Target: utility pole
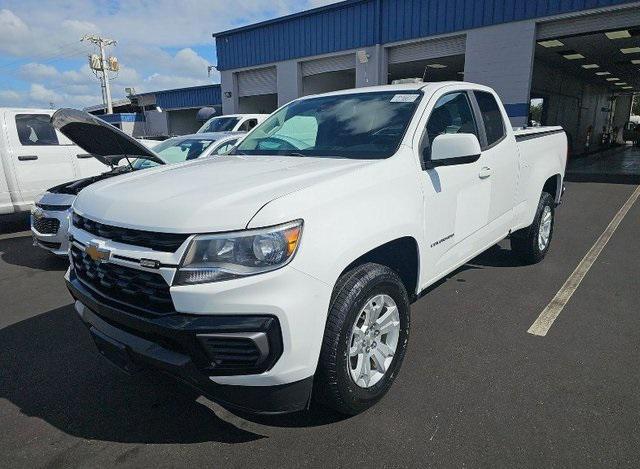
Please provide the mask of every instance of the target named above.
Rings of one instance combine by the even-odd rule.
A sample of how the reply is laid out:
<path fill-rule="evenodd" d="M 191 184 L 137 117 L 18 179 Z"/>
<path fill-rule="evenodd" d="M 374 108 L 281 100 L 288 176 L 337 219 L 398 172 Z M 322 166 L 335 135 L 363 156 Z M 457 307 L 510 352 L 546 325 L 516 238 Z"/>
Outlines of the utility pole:
<path fill-rule="evenodd" d="M 86 35 L 82 37 L 81 41 L 88 41 L 98 46 L 99 50 L 99 55 L 94 54 L 89 57 L 90 67 L 99 78 L 104 91 L 104 101 L 106 101 L 106 113 L 112 114 L 113 110 L 110 83 L 109 71 L 117 72 L 119 68 L 118 62 L 116 58 L 111 56 L 107 58 L 105 50 L 106 46 L 116 45 L 116 40 L 109 39 L 94 35 Z M 100 72 L 101 76 L 97 74 Z"/>

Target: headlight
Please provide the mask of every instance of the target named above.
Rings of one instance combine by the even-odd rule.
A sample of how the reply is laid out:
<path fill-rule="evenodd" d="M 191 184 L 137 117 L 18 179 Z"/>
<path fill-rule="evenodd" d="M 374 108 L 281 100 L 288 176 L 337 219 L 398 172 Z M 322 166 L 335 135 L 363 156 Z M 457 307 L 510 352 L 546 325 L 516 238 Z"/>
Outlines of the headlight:
<path fill-rule="evenodd" d="M 302 219 L 292 222 L 267 228 L 219 234 L 199 235 L 193 239 L 177 272 L 174 284 L 179 285 L 185 285 L 219 281 L 249 276 L 278 269 L 290 262 L 296 253 L 302 232 Z"/>

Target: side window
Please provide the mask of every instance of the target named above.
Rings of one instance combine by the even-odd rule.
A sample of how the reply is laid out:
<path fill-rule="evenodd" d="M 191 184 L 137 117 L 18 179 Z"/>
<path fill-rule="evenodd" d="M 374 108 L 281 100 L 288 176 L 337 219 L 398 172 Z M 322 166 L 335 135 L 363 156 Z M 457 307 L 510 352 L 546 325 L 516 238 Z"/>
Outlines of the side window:
<path fill-rule="evenodd" d="M 249 119 L 242 123 L 242 124 L 238 130 L 241 131 L 247 132 L 254 128 L 257 124 L 257 119 Z"/>
<path fill-rule="evenodd" d="M 213 153 L 217 155 L 221 155 L 225 154 L 231 150 L 237 141 L 238 140 L 232 140 L 227 142 L 222 145 L 217 149 Z"/>
<path fill-rule="evenodd" d="M 437 102 L 430 116 L 426 126 L 428 142 L 432 142 L 437 136 L 442 134 L 463 133 L 469 133 L 478 136 L 478 130 L 473 115 L 471 104 L 468 96 L 466 92 L 454 92 L 442 96 Z"/>
<path fill-rule="evenodd" d="M 498 105 L 493 95 L 489 93 L 485 92 L 474 91 L 475 96 L 480 110 L 486 131 L 487 145 L 490 146 L 494 144 L 506 136 L 506 131 L 503 118 Z"/>
<path fill-rule="evenodd" d="M 27 146 L 41 146 L 60 145 L 55 130 L 50 123 L 50 116 L 46 114 L 19 114 L 15 117 L 18 136 L 22 145 Z"/>

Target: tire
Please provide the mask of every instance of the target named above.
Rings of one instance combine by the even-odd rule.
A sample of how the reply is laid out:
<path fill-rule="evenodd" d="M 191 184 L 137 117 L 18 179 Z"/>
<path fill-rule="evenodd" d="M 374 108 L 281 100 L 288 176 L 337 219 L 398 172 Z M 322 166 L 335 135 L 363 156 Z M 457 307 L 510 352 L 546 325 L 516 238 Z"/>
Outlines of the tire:
<path fill-rule="evenodd" d="M 519 230 L 511 235 L 511 249 L 525 264 L 534 264 L 543 260 L 549 249 L 552 241 L 555 216 L 555 202 L 553 196 L 546 192 L 542 192 L 533 223 L 529 227 Z M 548 228 L 546 243 L 542 244 L 541 238 L 541 225 L 543 225 L 543 218 L 547 218 L 547 213 L 550 214 L 550 224 Z"/>
<path fill-rule="evenodd" d="M 314 381 L 314 403 L 347 415 L 355 415 L 374 405 L 387 393 L 399 371 L 407 348 L 410 325 L 410 312 L 409 299 L 404 285 L 399 277 L 392 269 L 379 264 L 367 263 L 346 272 L 337 282 L 332 296 L 317 370 Z M 371 319 L 377 314 L 375 308 L 379 308 L 379 319 L 389 319 L 382 328 L 377 321 L 372 327 L 366 327 L 365 316 Z M 359 375 L 358 369 L 364 370 L 369 362 L 371 378 L 368 383 L 361 377 L 358 385 L 352 374 Z M 353 335 L 356 321 L 364 323 L 357 328 L 368 333 L 357 332 L 362 340 L 355 340 Z M 361 350 L 357 356 L 350 356 L 350 348 Z M 386 355 L 393 346 L 395 341 L 395 352 L 391 355 Z M 370 306 L 369 313 L 364 312 L 365 306 Z M 386 370 L 382 374 L 377 368 L 381 362 L 380 370 Z M 364 358 L 370 353 L 372 358 Z M 391 332 L 383 333 L 383 329 Z"/>

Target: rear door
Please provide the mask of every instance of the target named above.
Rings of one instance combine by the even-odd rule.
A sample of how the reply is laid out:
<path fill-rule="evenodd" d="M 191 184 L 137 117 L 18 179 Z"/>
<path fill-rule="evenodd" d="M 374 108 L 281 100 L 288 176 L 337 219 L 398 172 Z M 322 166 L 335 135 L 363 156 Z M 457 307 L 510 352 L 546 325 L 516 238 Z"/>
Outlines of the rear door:
<path fill-rule="evenodd" d="M 508 117 L 504 116 L 495 96 L 491 92 L 474 90 L 473 93 L 479 126 L 482 151 L 482 173 L 490 187 L 490 201 L 486 237 L 481 242 L 490 242 L 499 237 L 506 236 L 512 225 L 513 210 L 519 173 L 518 149 L 515 139 L 508 130 L 506 124 Z"/>
<path fill-rule="evenodd" d="M 425 169 L 420 176 L 424 195 L 425 231 L 427 245 L 426 278 L 434 279 L 449 271 L 476 251 L 478 233 L 488 224 L 490 200 L 490 184 L 478 175 L 484 163 L 482 155 L 477 161 L 469 163 L 461 159 L 461 163 Z M 422 159 L 428 156 L 430 144 L 438 135 L 445 133 L 470 133 L 478 137 L 480 136 L 472 103 L 472 97 L 467 90 L 437 92 L 431 100 L 436 103 L 427 107 L 428 119 L 423 122 L 421 138 L 416 147 Z"/>
<path fill-rule="evenodd" d="M 72 147 L 78 149 L 72 145 L 65 145 L 61 135 L 50 124 L 50 114 L 43 112 L 9 112 L 7 116 L 8 139 L 10 144 L 11 152 L 10 157 L 15 169 L 16 179 L 23 203 L 31 203 L 35 197 L 55 185 L 76 179 L 75 166 L 71 154 Z"/>

